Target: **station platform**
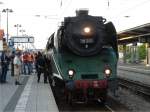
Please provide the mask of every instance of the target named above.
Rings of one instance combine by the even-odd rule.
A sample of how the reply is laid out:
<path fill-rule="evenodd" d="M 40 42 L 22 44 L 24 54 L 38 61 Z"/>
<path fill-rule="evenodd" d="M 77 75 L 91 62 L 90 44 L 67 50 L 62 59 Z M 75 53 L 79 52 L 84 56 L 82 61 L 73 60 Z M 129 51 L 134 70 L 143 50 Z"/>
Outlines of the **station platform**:
<path fill-rule="evenodd" d="M 43 78 L 41 74 L 41 82 L 39 83 L 37 83 L 37 78 L 36 74 L 28 75 L 21 75 L 21 78 L 20 78 L 22 85 L 15 85 L 14 80 L 14 79 L 10 74 L 10 70 L 7 75 L 7 83 L 4 84 L 0 84 L 0 112 L 59 112 L 58 108 L 53 95 L 51 88 L 49 84 L 44 84 Z"/>
<path fill-rule="evenodd" d="M 118 62 L 118 77 L 127 79 L 135 81 L 140 83 L 145 84 L 150 86 L 150 66 L 147 66 L 143 64 L 131 64 L 127 63 L 129 64 L 123 64 L 125 63 Z"/>

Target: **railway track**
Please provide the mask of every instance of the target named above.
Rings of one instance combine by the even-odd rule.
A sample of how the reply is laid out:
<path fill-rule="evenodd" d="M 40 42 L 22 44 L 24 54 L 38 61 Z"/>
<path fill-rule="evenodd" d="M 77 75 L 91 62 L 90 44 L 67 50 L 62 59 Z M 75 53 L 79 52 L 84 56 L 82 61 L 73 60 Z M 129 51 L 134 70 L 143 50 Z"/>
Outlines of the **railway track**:
<path fill-rule="evenodd" d="M 145 100 L 150 101 L 150 86 L 142 83 L 130 80 L 126 79 L 118 78 L 119 84 L 119 86 L 124 88 L 128 89 L 138 95 L 143 97 Z"/>

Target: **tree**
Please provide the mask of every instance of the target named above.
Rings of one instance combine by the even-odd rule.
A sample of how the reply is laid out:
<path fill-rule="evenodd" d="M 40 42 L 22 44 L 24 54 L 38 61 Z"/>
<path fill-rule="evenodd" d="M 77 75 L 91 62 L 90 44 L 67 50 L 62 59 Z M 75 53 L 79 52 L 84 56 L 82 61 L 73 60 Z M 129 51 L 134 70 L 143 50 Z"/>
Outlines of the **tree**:
<path fill-rule="evenodd" d="M 139 55 L 139 59 L 142 60 L 146 58 L 146 48 L 144 43 L 143 45 L 139 46 L 138 49 Z"/>

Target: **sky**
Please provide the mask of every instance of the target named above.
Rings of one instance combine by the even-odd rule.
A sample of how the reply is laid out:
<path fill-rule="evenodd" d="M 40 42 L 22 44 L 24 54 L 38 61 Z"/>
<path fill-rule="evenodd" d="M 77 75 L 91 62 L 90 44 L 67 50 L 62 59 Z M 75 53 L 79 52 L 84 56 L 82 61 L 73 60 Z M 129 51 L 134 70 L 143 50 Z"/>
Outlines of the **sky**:
<path fill-rule="evenodd" d="M 16 24 L 21 24 L 21 28 L 20 26 L 19 29 L 20 31 L 22 29 L 26 31 L 22 34 L 25 35 L 34 36 L 35 40 L 34 44 L 36 48 L 45 48 L 48 37 L 56 30 L 60 23 L 63 19 L 63 17 L 70 16 L 75 16 L 75 10 L 82 8 L 90 9 L 89 10 L 89 14 L 95 16 L 101 16 L 105 17 L 108 21 L 112 21 L 114 24 L 116 28 L 117 32 L 130 28 L 143 24 L 148 23 L 150 22 L 150 16 L 148 13 L 150 10 L 150 0 L 0 0 L 3 4 L 0 4 L 0 11 L 1 11 L 6 8 L 9 8 L 13 10 L 13 13 L 9 13 L 8 25 L 9 27 L 8 28 L 9 36 L 13 36 L 17 35 L 17 28 L 13 26 Z M 4 29 L 6 34 L 6 28 L 7 24 L 6 17 L 6 13 L 5 13 L 0 12 L 0 28 Z M 19 31 L 18 35 L 22 35 L 21 31 L 20 33 Z"/>

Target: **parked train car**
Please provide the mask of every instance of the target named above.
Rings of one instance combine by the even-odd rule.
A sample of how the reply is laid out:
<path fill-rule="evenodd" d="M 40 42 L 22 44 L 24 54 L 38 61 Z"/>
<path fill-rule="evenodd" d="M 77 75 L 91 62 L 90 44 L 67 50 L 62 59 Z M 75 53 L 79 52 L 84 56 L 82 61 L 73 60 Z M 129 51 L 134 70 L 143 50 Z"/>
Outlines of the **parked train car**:
<path fill-rule="evenodd" d="M 114 26 L 112 22 L 107 22 L 106 19 L 100 16 L 99 17 L 95 16 L 88 15 L 88 10 L 78 10 L 75 17 L 64 17 L 64 21 L 57 31 L 51 35 L 47 43 L 46 47 L 48 56 L 51 57 L 52 63 L 51 62 L 53 75 L 51 77 L 53 87 L 54 86 L 58 86 L 64 90 L 64 95 L 67 101 L 71 103 L 75 101 L 81 101 L 86 102 L 92 100 L 100 100 L 105 103 L 107 97 L 107 93 L 108 89 L 115 91 L 117 88 L 117 67 L 118 55 L 117 40 L 116 31 Z"/>

